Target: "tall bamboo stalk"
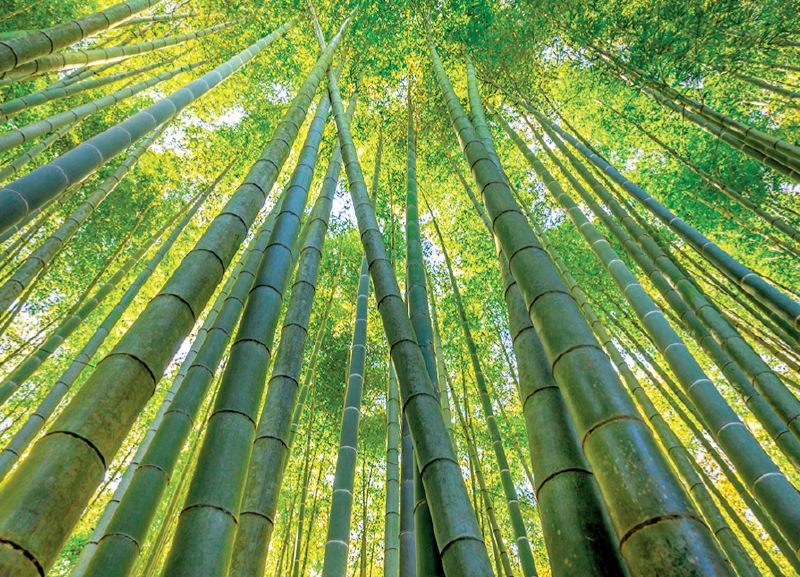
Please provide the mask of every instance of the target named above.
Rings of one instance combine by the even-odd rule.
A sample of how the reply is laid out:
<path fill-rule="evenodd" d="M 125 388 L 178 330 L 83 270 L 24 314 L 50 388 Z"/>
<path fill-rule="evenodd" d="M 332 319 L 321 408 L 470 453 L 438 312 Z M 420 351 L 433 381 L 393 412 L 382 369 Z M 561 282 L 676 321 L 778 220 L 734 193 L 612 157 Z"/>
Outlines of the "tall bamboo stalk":
<path fill-rule="evenodd" d="M 350 191 L 369 268 L 375 287 L 375 295 L 398 377 L 403 408 L 413 437 L 417 460 L 432 516 L 437 521 L 434 527 L 445 573 L 449 577 L 460 575 L 473 577 L 491 577 L 492 571 L 461 474 L 459 465 L 441 416 L 441 407 L 433 389 L 400 292 L 391 262 L 384 246 L 373 208 L 369 199 L 348 122 L 345 116 L 336 80 L 329 71 L 329 82 L 335 119 Z"/>
<path fill-rule="evenodd" d="M 406 297 L 409 317 L 435 394 L 438 398 L 440 388 L 437 377 L 436 361 L 426 287 L 426 274 L 419 227 L 417 192 L 416 153 L 416 140 L 412 86 L 413 82 L 409 82 L 407 114 L 407 126 L 406 205 Z M 417 577 L 436 577 L 443 572 L 425 487 L 420 476 L 418 464 L 415 459 L 414 480 L 414 511 L 416 566 Z"/>
<path fill-rule="evenodd" d="M 578 571 L 587 575 L 623 575 L 627 572 L 610 519 L 591 468 L 584 455 L 576 428 L 559 387 L 553 377 L 552 368 L 542 343 L 529 317 L 524 299 L 500 246 L 497 247 L 509 319 L 509 327 L 519 371 L 519 395 L 526 426 L 530 456 L 534 472 L 532 485 L 537 497 L 543 532 L 553 574 L 569 576 Z M 451 162 L 452 167 L 488 232 L 492 236 L 492 225 L 485 210 L 455 164 Z M 594 535 L 591 540 L 581 538 L 587 534 Z M 574 530 L 564 531 L 564 526 L 570 526 Z"/>
<path fill-rule="evenodd" d="M 307 337 L 307 329 L 317 285 L 317 279 L 335 191 L 335 178 L 329 180 L 327 175 L 309 218 L 307 239 L 301 249 L 297 270 L 281 333 L 280 340 L 262 411 L 254 433 L 233 550 L 230 572 L 231 577 L 237 576 L 262 575 L 265 564 L 284 475 L 290 452 L 291 421 L 298 393 L 303 354 Z M 318 151 L 329 110 L 329 96 L 326 90 L 321 98 L 293 175 L 288 195 L 292 193 L 304 202 L 313 179 Z M 338 156 L 334 150 L 328 172 L 338 172 Z M 297 204 L 296 214 L 302 214 L 302 205 Z"/>

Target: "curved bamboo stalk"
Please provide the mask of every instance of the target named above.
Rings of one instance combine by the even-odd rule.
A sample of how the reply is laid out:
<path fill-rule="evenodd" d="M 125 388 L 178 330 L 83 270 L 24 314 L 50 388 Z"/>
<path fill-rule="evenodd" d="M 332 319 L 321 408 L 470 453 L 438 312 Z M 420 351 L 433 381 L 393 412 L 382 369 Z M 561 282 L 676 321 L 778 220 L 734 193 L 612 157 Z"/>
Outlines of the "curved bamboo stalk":
<path fill-rule="evenodd" d="M 129 0 L 93 14 L 43 30 L 33 32 L 25 36 L 0 42 L 0 73 L 16 69 L 28 62 L 52 53 L 109 28 L 114 24 L 125 20 L 158 4 L 161 0 Z"/>
<path fill-rule="evenodd" d="M 143 136 L 174 117 L 182 110 L 229 77 L 292 27 L 295 21 L 291 21 L 218 67 L 120 123 L 76 147 L 44 166 L 0 189 L 0 234 L 26 217 L 29 213 L 61 193 L 69 186 L 84 179 L 102 165 L 120 153 Z"/>

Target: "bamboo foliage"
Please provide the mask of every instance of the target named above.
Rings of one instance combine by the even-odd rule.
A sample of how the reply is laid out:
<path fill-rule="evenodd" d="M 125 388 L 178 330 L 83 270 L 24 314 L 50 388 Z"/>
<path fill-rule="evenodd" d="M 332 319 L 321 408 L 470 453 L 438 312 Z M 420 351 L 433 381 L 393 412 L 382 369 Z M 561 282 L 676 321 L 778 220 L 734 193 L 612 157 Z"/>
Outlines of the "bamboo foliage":
<path fill-rule="evenodd" d="M 174 117 L 184 108 L 211 90 L 256 56 L 274 41 L 282 36 L 293 26 L 294 22 L 290 21 L 215 69 L 127 119 L 76 147 L 49 163 L 0 189 L 0 234 L 23 219 L 31 212 L 59 195 L 70 186 L 86 178 L 97 169 L 142 137 Z"/>

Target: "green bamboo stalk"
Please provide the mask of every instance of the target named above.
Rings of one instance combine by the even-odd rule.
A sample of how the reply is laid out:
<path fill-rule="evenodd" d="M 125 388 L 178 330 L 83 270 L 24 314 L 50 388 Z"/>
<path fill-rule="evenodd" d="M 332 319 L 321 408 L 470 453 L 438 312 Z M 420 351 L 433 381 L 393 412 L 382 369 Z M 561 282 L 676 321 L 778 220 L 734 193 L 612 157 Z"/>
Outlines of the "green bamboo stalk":
<path fill-rule="evenodd" d="M 263 408 L 253 435 L 239 515 L 229 574 L 235 576 L 263 575 L 284 473 L 290 451 L 291 420 L 299 390 L 300 375 L 309 321 L 316 290 L 317 278 L 340 167 L 340 159 L 334 150 L 322 188 L 309 218 L 307 239 L 300 252 L 298 266 L 285 317 Z M 297 195 L 295 214 L 301 215 L 312 182 L 319 148 L 330 107 L 330 98 L 326 90 L 321 97 L 295 170 L 288 193 Z M 290 237 L 290 241 L 282 240 L 287 247 L 299 240 Z M 275 288 L 282 294 L 285 286 Z M 275 272 L 267 269 L 270 275 L 276 276 Z M 331 43 L 334 48 L 338 38 Z M 255 402 L 262 396 L 259 392 Z"/>
<path fill-rule="evenodd" d="M 0 42 L 0 71 L 4 72 L 17 68 L 26 63 L 71 45 L 108 28 L 158 4 L 161 0 L 129 0 L 93 14 L 43 30 L 34 32 L 28 35 Z"/>
<path fill-rule="evenodd" d="M 174 353 L 204 308 L 257 213 L 287 156 L 305 111 L 305 106 L 297 106 L 288 112 L 289 121 L 280 125 L 280 138 L 273 140 L 245 182 L 232 196 L 221 214 L 215 219 L 160 292 L 149 304 L 109 355 L 102 361 L 44 438 L 39 441 L 14 476 L 0 491 L 0 538 L 16 547 L 4 546 L 0 551 L 0 563 L 14 563 L 38 572 L 35 566 L 49 567 L 102 476 L 106 463 L 110 462 Z M 49 475 L 53 467 L 75 467 L 84 472 L 79 476 Z M 264 38 L 233 61 L 249 58 L 266 43 Z M 18 515 L 23 515 L 28 528 L 41 527 L 42 531 L 22 529 Z M 51 498 L 52 491 L 70 498 Z M 299 102 L 306 103 L 311 97 L 304 94 Z M 232 64 L 225 64 L 222 71 L 232 70 Z M 113 414 L 113 422 L 105 418 Z"/>
<path fill-rule="evenodd" d="M 426 287 L 426 274 L 420 235 L 418 212 L 416 166 L 416 141 L 412 87 L 413 81 L 409 81 L 408 94 L 407 133 L 406 242 L 406 298 L 408 305 L 408 314 L 418 342 L 435 395 L 440 397 L 432 330 Z M 430 509 L 424 485 L 419 474 L 419 469 L 415 460 L 414 479 L 414 511 L 416 566 L 416 574 L 420 577 L 436 577 L 443 572 L 442 564 L 437 546 Z"/>
<path fill-rule="evenodd" d="M 563 395 L 553 377 L 553 370 L 542 343 L 532 322 L 522 293 L 512 273 L 501 243 L 495 237 L 509 318 L 509 327 L 516 356 L 520 361 L 520 398 L 528 435 L 531 458 L 537 483 L 533 485 L 537 495 L 545 540 L 551 562 L 551 571 L 568 575 L 579 572 L 589 575 L 624 575 L 628 571 L 621 556 L 610 518 L 591 468 L 583 454 L 583 448 Z M 501 168 L 485 119 L 471 61 L 467 58 L 467 77 L 471 111 L 475 124 L 475 132 L 485 146 L 488 157 Z M 472 203 L 489 233 L 493 236 L 491 220 L 455 164 L 451 163 Z M 571 531 L 563 531 L 564 526 L 572 527 Z M 593 535 L 592 539 L 582 538 L 587 534 Z M 504 182 L 509 182 L 501 172 Z"/>
<path fill-rule="evenodd" d="M 230 76 L 273 42 L 285 34 L 295 23 L 291 21 L 213 70 L 118 124 L 76 147 L 47 164 L 0 189 L 0 234 L 26 217 L 29 213 L 60 194 L 69 186 L 84 179 L 102 165 L 120 153 L 143 136 L 174 117 L 184 108 L 204 95 Z"/>
<path fill-rule="evenodd" d="M 401 456 L 400 452 L 401 436 L 401 405 L 396 372 L 390 354 L 388 360 L 387 420 L 386 487 L 385 521 L 384 528 L 384 577 L 400 577 L 401 538 L 401 512 L 400 506 L 401 492 Z M 389 208 L 391 220 L 390 225 L 390 251 L 392 267 L 395 272 L 396 252 L 394 212 L 394 196 L 392 192 L 390 199 Z M 413 544 L 413 515 L 406 514 L 402 520 L 411 523 L 411 538 L 406 541 Z M 406 433 L 409 454 L 405 456 L 413 458 L 410 440 L 410 433 Z M 415 556 L 415 552 L 410 552 L 404 549 L 404 554 L 408 554 L 408 561 Z M 413 507 L 413 493 L 405 505 Z M 405 466 L 411 470 L 411 460 L 407 458 Z M 404 562 L 404 568 L 410 569 L 412 563 Z M 372 182 L 377 182 L 377 172 Z M 405 474 L 414 473 L 408 469 Z M 413 481 L 411 488 L 413 492 Z"/>
<path fill-rule="evenodd" d="M 445 261 L 452 291 L 456 302 L 463 335 L 466 343 L 483 411 L 501 478 L 508 511 L 515 537 L 523 575 L 536 576 L 536 570 L 526 528 L 519 507 L 519 502 L 500 434 L 481 364 L 463 304 L 461 296 L 444 239 L 435 217 L 431 214 L 432 223 L 436 232 Z"/>
<path fill-rule="evenodd" d="M 740 293 L 734 286 L 725 286 L 717 279 L 700 263 L 683 250 L 678 249 L 678 254 L 692 264 L 696 271 L 699 271 L 709 284 L 722 293 L 729 297 L 775 335 L 782 342 L 794 352 L 800 355 L 800 334 L 787 323 L 773 313 L 761 303 L 744 291 Z"/>
<path fill-rule="evenodd" d="M 504 253 L 514 255 L 509 263 L 530 311 L 531 319 L 541 335 L 548 358 L 555 363 L 553 372 L 572 414 L 588 460 L 591 465 L 621 544 L 622 553 L 632 574 L 655 574 L 664 571 L 726 573 L 726 566 L 709 530 L 697 516 L 692 505 L 659 449 L 650 430 L 638 415 L 634 405 L 553 266 L 513 198 L 501 172 L 494 162 L 461 108 L 433 44 L 429 39 L 431 57 L 450 117 L 482 195 Z M 616 458 L 624 459 L 625 467 L 616 466 Z"/>
<path fill-rule="evenodd" d="M 7 101 L 0 105 L 0 123 L 5 123 L 12 117 L 20 113 L 45 104 L 124 80 L 134 77 L 159 67 L 162 64 L 158 62 L 128 71 L 64 87 L 40 90 L 19 98 Z"/>
<path fill-rule="evenodd" d="M 0 136 L 0 152 L 8 150 L 60 128 L 81 120 L 99 111 L 115 105 L 145 90 L 205 64 L 208 60 L 203 60 L 171 70 L 129 87 L 122 88 L 108 95 L 87 103 L 20 128 L 9 131 Z"/>
<path fill-rule="evenodd" d="M 432 286 L 430 275 L 426 275 L 428 293 L 431 297 L 431 301 L 430 305 L 433 327 L 433 341 L 436 358 L 437 378 L 439 383 L 445 383 L 447 371 L 444 360 L 444 354 L 442 344 L 437 310 L 435 293 Z M 445 426 L 455 449 L 455 439 L 453 431 L 452 420 L 448 390 L 447 386 L 442 385 L 440 388 L 442 408 L 442 412 Z"/>
<path fill-rule="evenodd" d="M 746 404 L 794 466 L 800 469 L 800 442 L 785 433 L 800 434 L 800 403 L 767 365 L 723 318 L 712 305 L 681 272 L 655 242 L 630 216 L 614 198 L 568 150 L 552 131 L 545 129 L 548 134 L 577 170 L 633 237 L 636 243 L 609 216 L 556 158 L 535 129 L 534 134 L 542 147 L 570 181 L 573 187 L 592 211 L 606 226 L 646 275 L 688 328 L 688 332 L 721 370 L 734 389 L 741 394 Z M 513 135 L 518 146 L 525 146 L 517 135 Z M 507 131 L 511 129 L 498 115 L 499 120 Z"/>
<path fill-rule="evenodd" d="M 180 236 L 201 206 L 238 159 L 236 159 L 191 203 L 183 207 L 189 209 L 158 250 L 148 262 L 67 369 L 58 380 L 26 422 L 0 454 L 0 481 L 4 478 L 10 469 L 20 457 L 44 426 L 64 397 L 94 356 L 152 274 Z M 141 246 L 101 289 L 107 295 L 181 214 L 182 209 L 160 230 Z M 103 534 L 98 529 L 107 523 L 99 523 L 95 529 L 95 541 Z M 121 483 L 116 490 L 124 489 L 125 483 Z M 179 373 L 178 385 L 184 379 Z"/>
<path fill-rule="evenodd" d="M 521 150 L 554 197 L 558 201 L 633 308 L 637 317 L 651 336 L 681 385 L 711 426 L 713 437 L 725 451 L 753 493 L 770 513 L 792 543 L 800 543 L 800 529 L 793 520 L 800 512 L 800 496 L 717 389 L 675 331 L 635 277 L 619 258 L 611 247 L 574 202 L 563 190 L 529 148 L 523 144 Z M 510 137 L 514 131 L 498 117 Z"/>
<path fill-rule="evenodd" d="M 736 573 L 740 577 L 757 577 L 761 575 L 722 515 L 709 492 L 697 472 L 699 466 L 657 410 L 655 406 L 632 372 L 589 303 L 583 290 L 578 286 L 544 232 L 537 224 L 537 231 L 558 268 L 562 278 L 583 311 L 586 318 L 622 376 L 628 388 L 647 419 L 652 425 L 676 469 L 709 525 Z"/>
<path fill-rule="evenodd" d="M 31 253 L 8 280 L 0 288 L 0 310 L 6 310 L 32 282 L 39 277 L 47 265 L 51 262 L 94 211 L 115 189 L 130 172 L 153 143 L 158 140 L 169 125 L 165 123 L 133 150 L 114 172 L 109 176 L 66 218 L 61 226 L 53 233 L 35 250 Z"/>
<path fill-rule="evenodd" d="M 157 565 L 163 554 L 163 550 L 169 537 L 174 524 L 177 520 L 175 515 L 179 504 L 185 496 L 185 492 L 191 472 L 193 472 L 202 438 L 202 434 L 196 434 L 188 451 L 189 455 L 177 481 L 175 489 L 166 508 L 159 531 L 148 553 L 147 562 L 139 573 L 139 577 L 153 577 Z M 211 395 L 212 402 L 206 408 L 199 431 L 205 430 L 216 390 Z M 81 577 L 82 573 L 76 575 L 78 564 L 69 577 Z M 241 269 L 241 260 L 236 266 Z M 218 389 L 219 379 L 217 379 L 217 385 L 214 389 Z M 230 278 L 234 278 L 233 272 Z"/>
<path fill-rule="evenodd" d="M 356 302 L 356 309 L 349 367 L 348 383 L 346 388 L 337 460 L 335 470 L 331 503 L 323 561 L 323 577 L 345 577 L 349 547 L 355 471 L 357 457 L 358 429 L 366 359 L 366 337 L 370 280 L 366 259 L 362 259 Z"/>
<path fill-rule="evenodd" d="M 433 518 L 437 520 L 434 528 L 445 572 L 450 577 L 490 577 L 492 573 L 485 546 L 479 531 L 455 454 L 441 416 L 441 407 L 433 389 L 400 292 L 391 262 L 386 252 L 373 208 L 370 202 L 335 78 L 329 72 L 329 84 L 344 164 L 370 274 L 375 284 L 375 295 L 398 377 L 403 408 L 413 437 L 419 467 Z"/>
<path fill-rule="evenodd" d="M 385 522 L 384 539 L 384 577 L 399 577 L 400 530 L 400 401 L 396 373 L 390 357 L 389 366 L 387 401 L 387 453 Z"/>
<path fill-rule="evenodd" d="M 293 252 L 300 230 L 300 218 L 306 203 L 317 146 L 311 146 L 324 124 L 321 101 L 305 145 L 257 273 L 254 285 L 248 296 L 241 322 L 231 348 L 231 358 L 226 369 L 195 472 L 164 569 L 164 576 L 195 575 L 199 569 L 224 573 L 237 567 L 236 560 L 231 561 L 231 555 L 235 553 L 234 538 L 243 533 L 243 520 L 252 515 L 240 515 L 240 510 L 248 510 L 242 499 L 245 488 L 245 475 L 257 431 L 255 424 L 259 402 L 266 384 L 266 373 L 271 356 L 273 338 L 281 310 L 281 305 L 293 268 Z M 293 139 L 349 22 L 348 18 L 314 67 L 289 110 L 282 126 L 277 129 L 275 142 L 289 132 Z M 291 406 L 285 417 L 287 433 L 291 416 Z M 215 547 L 205 547 L 210 538 L 215 542 Z M 284 139 L 281 146 L 287 154 L 288 146 Z"/>
<path fill-rule="evenodd" d="M 12 75 L 33 74 L 66 70 L 92 65 L 103 65 L 126 59 L 130 57 L 146 54 L 181 45 L 192 40 L 203 38 L 241 23 L 243 19 L 230 21 L 190 33 L 124 46 L 91 50 L 83 50 L 42 57 L 4 73 L 0 73 L 0 78 L 7 78 Z"/>

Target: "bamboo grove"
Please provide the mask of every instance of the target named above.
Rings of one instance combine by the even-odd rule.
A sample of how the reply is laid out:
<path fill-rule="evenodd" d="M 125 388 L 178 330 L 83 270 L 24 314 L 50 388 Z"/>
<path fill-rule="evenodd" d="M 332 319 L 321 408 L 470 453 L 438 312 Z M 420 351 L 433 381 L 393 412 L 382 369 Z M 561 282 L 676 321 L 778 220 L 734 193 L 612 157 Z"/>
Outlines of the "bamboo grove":
<path fill-rule="evenodd" d="M 223 2 L 219 0 L 2 1 L 0 14 L 0 576 L 442 577 L 696 576 L 781 577 L 800 574 L 800 50 L 796 3 L 666 1 L 443 0 Z"/>

